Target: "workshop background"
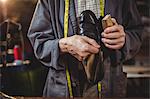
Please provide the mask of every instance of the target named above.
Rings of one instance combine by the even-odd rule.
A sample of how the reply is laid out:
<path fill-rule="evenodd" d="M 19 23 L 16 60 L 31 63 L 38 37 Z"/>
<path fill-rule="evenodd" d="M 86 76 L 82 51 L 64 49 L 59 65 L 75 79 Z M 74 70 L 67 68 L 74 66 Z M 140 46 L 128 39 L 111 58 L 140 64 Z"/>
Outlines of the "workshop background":
<path fill-rule="evenodd" d="M 40 63 L 39 62 L 35 57 L 33 53 L 33 50 L 31 46 L 27 37 L 27 32 L 30 25 L 31 19 L 33 15 L 37 1 L 38 0 L 0 0 L 0 92 L 12 96 L 25 96 L 31 97 L 38 96 L 42 96 L 42 92 L 46 78 L 47 73 L 48 69 Z M 150 98 L 150 43 L 150 0 L 135 0 L 135 4 L 136 3 L 141 16 L 141 17 L 144 27 L 143 35 L 144 37 L 143 41 L 142 46 L 139 52 L 135 57 L 130 60 L 126 61 L 124 64 L 124 70 L 127 74 L 127 85 L 126 90 L 127 88 L 126 96 L 129 97 L 133 97 Z M 22 53 L 22 54 L 18 56 L 18 53 Z"/>

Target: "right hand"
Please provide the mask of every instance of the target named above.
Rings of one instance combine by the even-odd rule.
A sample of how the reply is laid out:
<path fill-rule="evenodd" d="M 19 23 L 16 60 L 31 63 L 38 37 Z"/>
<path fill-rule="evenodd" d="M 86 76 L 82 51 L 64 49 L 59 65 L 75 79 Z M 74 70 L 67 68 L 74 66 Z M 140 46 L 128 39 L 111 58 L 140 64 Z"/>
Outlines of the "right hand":
<path fill-rule="evenodd" d="M 59 42 L 59 46 L 62 53 L 67 52 L 74 56 L 75 57 L 80 61 L 82 61 L 88 57 L 89 55 L 98 53 L 99 51 L 100 45 L 98 45 L 96 41 L 93 39 L 89 38 L 86 36 L 75 35 L 70 37 L 60 39 Z"/>

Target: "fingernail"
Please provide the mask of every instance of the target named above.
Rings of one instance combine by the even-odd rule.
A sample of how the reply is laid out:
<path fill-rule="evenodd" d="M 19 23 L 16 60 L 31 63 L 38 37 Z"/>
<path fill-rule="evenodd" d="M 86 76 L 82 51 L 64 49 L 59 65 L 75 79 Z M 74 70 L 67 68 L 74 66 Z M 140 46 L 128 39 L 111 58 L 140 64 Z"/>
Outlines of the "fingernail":
<path fill-rule="evenodd" d="M 100 39 L 103 41 L 101 42 L 104 42 L 104 38 Z"/>
<path fill-rule="evenodd" d="M 102 32 L 107 33 L 109 27 L 108 27 Z"/>
<path fill-rule="evenodd" d="M 102 32 L 101 36 L 104 37 L 104 32 Z"/>
<path fill-rule="evenodd" d="M 99 44 L 97 47 L 98 48 L 100 48 Z"/>

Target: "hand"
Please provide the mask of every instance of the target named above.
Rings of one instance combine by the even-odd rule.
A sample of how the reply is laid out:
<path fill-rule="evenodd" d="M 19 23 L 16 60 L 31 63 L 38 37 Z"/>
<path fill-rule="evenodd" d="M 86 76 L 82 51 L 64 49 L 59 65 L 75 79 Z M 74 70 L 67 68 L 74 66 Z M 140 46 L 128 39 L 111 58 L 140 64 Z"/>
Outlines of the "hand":
<path fill-rule="evenodd" d="M 118 25 L 118 24 L 115 19 L 112 18 L 112 20 L 115 25 L 110 27 L 107 27 L 102 34 L 102 41 L 106 47 L 112 49 L 117 49 L 115 50 L 120 49 L 124 46 L 125 42 L 125 34 L 124 29 L 122 25 Z"/>
<path fill-rule="evenodd" d="M 69 53 L 75 57 L 80 61 L 82 61 L 86 58 L 91 54 L 94 54 L 99 52 L 99 49 L 100 47 L 95 40 L 92 39 L 85 36 L 75 35 L 70 37 L 60 39 L 59 44 L 59 45 L 61 52 L 67 52 Z"/>

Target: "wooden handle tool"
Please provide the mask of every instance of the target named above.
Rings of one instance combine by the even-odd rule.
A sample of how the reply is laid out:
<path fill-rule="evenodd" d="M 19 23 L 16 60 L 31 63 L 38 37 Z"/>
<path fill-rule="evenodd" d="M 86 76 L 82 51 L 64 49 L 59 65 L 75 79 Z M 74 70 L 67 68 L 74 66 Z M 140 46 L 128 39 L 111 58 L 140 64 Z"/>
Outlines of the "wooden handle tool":
<path fill-rule="evenodd" d="M 113 26 L 114 24 L 111 18 L 110 14 L 106 15 L 102 20 L 102 24 L 104 30 L 105 28 Z"/>

